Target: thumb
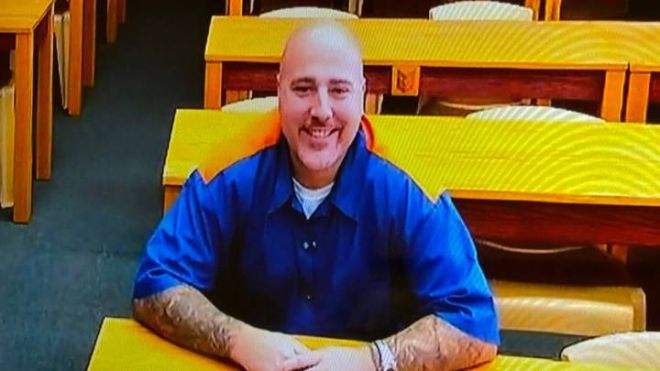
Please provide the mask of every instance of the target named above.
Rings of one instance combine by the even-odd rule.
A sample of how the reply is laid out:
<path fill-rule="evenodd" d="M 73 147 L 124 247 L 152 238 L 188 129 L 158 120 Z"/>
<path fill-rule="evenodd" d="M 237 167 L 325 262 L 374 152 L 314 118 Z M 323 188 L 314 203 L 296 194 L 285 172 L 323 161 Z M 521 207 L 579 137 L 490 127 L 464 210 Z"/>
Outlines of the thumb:
<path fill-rule="evenodd" d="M 308 351 L 304 354 L 299 355 L 295 357 L 290 358 L 284 361 L 279 369 L 281 371 L 290 371 L 304 369 L 315 366 L 320 362 L 322 357 L 321 353 Z"/>

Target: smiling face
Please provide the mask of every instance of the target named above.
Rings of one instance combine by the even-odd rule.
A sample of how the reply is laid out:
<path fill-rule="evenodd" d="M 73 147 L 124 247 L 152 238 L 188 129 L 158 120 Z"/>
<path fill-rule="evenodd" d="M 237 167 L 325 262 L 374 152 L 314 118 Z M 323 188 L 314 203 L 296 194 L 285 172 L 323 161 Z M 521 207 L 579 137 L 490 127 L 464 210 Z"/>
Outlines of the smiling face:
<path fill-rule="evenodd" d="M 343 159 L 358 130 L 363 112 L 364 86 L 363 68 L 360 53 L 355 42 L 347 32 L 337 25 L 314 25 L 297 30 L 289 39 L 282 60 L 278 77 L 278 87 L 279 107 L 283 133 L 289 145 L 295 177 L 304 185 L 311 188 L 321 187 L 332 182 Z"/>

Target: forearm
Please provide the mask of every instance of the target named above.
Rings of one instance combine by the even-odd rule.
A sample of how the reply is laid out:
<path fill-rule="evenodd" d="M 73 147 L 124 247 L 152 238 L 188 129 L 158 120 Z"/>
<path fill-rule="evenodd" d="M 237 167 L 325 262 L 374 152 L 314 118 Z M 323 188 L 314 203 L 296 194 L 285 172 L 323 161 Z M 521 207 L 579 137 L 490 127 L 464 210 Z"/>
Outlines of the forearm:
<path fill-rule="evenodd" d="M 397 370 L 454 370 L 468 368 L 492 360 L 496 355 L 498 346 L 477 339 L 466 334 L 434 315 L 429 315 L 417 321 L 403 331 L 388 338 L 384 339 L 385 344 L 389 347 L 396 361 Z M 378 366 L 379 359 L 372 350 L 372 356 Z"/>
<path fill-rule="evenodd" d="M 229 357 L 232 343 L 239 331 L 247 325 L 221 312 L 199 291 L 189 286 L 180 285 L 145 298 L 133 300 L 133 314 L 136 319 L 162 336 L 180 345 L 198 352 L 218 357 Z"/>

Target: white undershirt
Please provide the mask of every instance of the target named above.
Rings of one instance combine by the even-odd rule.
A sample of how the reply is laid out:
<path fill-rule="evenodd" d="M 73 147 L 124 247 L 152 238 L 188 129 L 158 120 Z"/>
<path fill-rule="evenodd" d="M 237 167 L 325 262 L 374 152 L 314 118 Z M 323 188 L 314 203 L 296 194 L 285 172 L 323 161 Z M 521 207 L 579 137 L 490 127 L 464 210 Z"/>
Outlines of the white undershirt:
<path fill-rule="evenodd" d="M 305 187 L 294 178 L 292 177 L 295 195 L 301 204 L 304 214 L 308 220 L 318 207 L 330 193 L 334 182 L 328 185 L 318 189 L 310 189 Z"/>

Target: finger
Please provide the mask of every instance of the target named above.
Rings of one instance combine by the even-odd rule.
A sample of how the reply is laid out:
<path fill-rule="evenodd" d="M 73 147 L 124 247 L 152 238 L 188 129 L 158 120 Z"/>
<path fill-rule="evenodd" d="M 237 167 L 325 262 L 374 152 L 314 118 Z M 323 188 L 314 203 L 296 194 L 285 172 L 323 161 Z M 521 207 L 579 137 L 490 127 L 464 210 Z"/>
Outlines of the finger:
<path fill-rule="evenodd" d="M 308 353 L 296 356 L 288 359 L 283 362 L 279 368 L 282 371 L 290 371 L 302 369 L 307 369 L 314 366 L 318 365 L 320 362 L 322 357 L 320 353 L 308 352 Z"/>
<path fill-rule="evenodd" d="M 299 355 L 306 354 L 311 352 L 312 351 L 305 346 L 305 345 L 296 340 L 294 340 L 293 343 L 293 347 L 295 354 Z"/>
<path fill-rule="evenodd" d="M 327 371 L 331 370 L 327 366 L 320 364 L 315 365 L 315 366 L 305 369 L 305 371 Z"/>

